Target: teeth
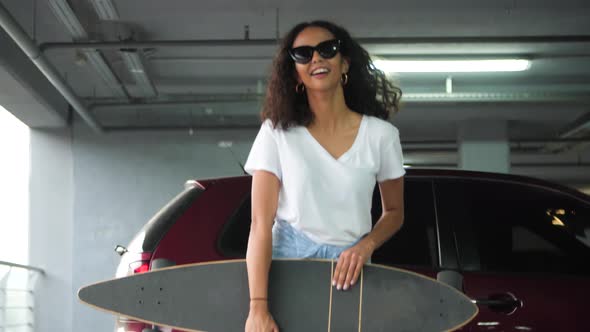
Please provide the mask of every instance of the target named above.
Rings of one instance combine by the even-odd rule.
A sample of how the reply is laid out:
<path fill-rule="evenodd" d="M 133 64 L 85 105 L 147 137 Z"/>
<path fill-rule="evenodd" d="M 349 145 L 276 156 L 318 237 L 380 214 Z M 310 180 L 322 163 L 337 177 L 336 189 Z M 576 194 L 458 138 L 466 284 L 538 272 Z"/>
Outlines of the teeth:
<path fill-rule="evenodd" d="M 328 71 L 328 69 L 326 68 L 319 68 L 315 70 L 312 72 L 312 76 L 313 75 L 324 73 L 327 73 Z"/>

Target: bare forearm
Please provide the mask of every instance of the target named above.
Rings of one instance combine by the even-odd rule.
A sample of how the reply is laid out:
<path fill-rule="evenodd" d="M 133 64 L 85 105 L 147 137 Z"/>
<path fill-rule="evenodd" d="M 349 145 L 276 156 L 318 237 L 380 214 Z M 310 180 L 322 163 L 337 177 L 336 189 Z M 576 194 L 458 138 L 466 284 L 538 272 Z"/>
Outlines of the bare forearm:
<path fill-rule="evenodd" d="M 378 249 L 381 246 L 395 234 L 399 231 L 402 226 L 404 217 L 404 213 L 402 209 L 397 209 L 393 210 L 384 212 L 381 217 L 376 224 L 373 229 L 362 241 L 366 243 L 374 250 Z"/>
<path fill-rule="evenodd" d="M 268 276 L 271 262 L 272 252 L 272 232 L 268 227 L 261 225 L 257 225 L 253 222 L 249 238 L 246 258 L 249 283 L 250 298 L 268 298 Z M 265 300 L 260 302 L 262 303 L 266 304 Z M 257 300 L 255 304 L 259 304 Z"/>

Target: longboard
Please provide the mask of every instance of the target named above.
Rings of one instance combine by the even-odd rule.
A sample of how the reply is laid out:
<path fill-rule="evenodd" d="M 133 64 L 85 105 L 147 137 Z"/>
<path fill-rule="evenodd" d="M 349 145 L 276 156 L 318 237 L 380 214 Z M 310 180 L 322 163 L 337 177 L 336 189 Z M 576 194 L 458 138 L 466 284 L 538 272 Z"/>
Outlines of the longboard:
<path fill-rule="evenodd" d="M 286 260 L 272 260 L 269 278 L 269 308 L 281 332 L 299 331 L 452 331 L 466 324 L 478 314 L 478 308 L 464 294 L 445 284 L 413 272 L 395 268 L 371 264 L 366 264 L 357 283 L 347 291 L 339 291 L 331 284 L 336 262 L 328 260 Z M 118 315 L 160 326 L 165 326 L 187 331 L 208 331 L 212 332 L 243 331 L 249 308 L 249 291 L 245 260 L 234 260 L 176 266 L 107 281 L 83 287 L 78 292 L 79 299 L 92 307 Z"/>

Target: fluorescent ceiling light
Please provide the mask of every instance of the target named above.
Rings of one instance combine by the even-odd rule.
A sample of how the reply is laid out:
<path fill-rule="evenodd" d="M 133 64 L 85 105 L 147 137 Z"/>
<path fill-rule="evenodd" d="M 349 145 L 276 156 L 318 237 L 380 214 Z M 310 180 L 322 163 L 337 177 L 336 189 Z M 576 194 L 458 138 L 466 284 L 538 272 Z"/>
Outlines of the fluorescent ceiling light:
<path fill-rule="evenodd" d="M 77 17 L 69 5 L 66 0 L 49 0 L 49 4 L 54 13 L 57 17 L 66 27 L 74 39 L 87 39 L 87 34 Z"/>
<path fill-rule="evenodd" d="M 382 71 L 394 73 L 413 72 L 442 72 L 446 73 L 465 72 L 502 72 L 523 71 L 530 68 L 530 61 L 523 59 L 507 59 L 485 60 L 385 60 L 379 59 L 373 61 L 375 66 Z"/>
<path fill-rule="evenodd" d="M 90 0 L 96 11 L 98 15 L 101 20 L 119 20 L 119 16 L 115 7 L 111 0 Z"/>
<path fill-rule="evenodd" d="M 49 0 L 48 2 L 56 16 L 65 26 L 74 40 L 87 40 L 88 36 L 87 33 L 67 1 L 68 0 Z M 118 97 L 125 97 L 127 96 L 121 84 L 112 71 L 99 51 L 92 49 L 83 49 L 82 51 L 88 60 L 101 78 L 107 85 L 113 94 Z"/>
<path fill-rule="evenodd" d="M 153 83 L 148 76 L 139 53 L 136 51 L 121 51 L 120 53 L 124 61 L 135 80 L 141 92 L 144 97 L 153 97 L 157 95 L 157 92 L 154 87 Z"/>
<path fill-rule="evenodd" d="M 114 95 L 120 97 L 127 97 L 123 90 L 119 81 L 115 76 L 110 68 L 105 61 L 102 55 L 97 51 L 93 49 L 84 49 L 83 51 L 86 57 L 101 78 Z"/>

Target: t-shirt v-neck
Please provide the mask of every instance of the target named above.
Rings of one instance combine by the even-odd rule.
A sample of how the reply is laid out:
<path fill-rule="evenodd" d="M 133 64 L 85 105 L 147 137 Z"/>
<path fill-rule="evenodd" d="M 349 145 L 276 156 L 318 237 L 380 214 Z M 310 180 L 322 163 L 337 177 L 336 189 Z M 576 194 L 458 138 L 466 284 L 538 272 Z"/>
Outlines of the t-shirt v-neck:
<path fill-rule="evenodd" d="M 322 153 L 333 160 L 339 162 L 345 159 L 349 155 L 353 153 L 359 143 L 360 139 L 364 134 L 364 130 L 366 119 L 365 115 L 361 113 L 361 120 L 355 137 L 350 147 L 337 158 L 332 155 L 311 133 L 306 127 L 302 127 L 307 137 L 311 140 L 313 145 Z"/>

